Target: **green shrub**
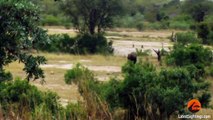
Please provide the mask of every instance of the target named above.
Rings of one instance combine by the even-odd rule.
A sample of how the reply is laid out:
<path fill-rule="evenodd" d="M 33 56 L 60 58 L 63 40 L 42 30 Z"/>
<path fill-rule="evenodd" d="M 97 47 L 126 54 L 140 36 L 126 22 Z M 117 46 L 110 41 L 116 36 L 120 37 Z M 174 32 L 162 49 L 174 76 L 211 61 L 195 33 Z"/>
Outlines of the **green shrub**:
<path fill-rule="evenodd" d="M 0 93 L 0 103 L 5 114 L 6 117 L 9 114 L 7 113 L 10 109 L 8 108 L 12 107 L 12 104 L 14 106 L 13 111 L 16 114 L 27 114 L 27 112 L 29 112 L 33 117 L 34 113 L 38 107 L 45 105 L 45 109 L 47 110 L 42 112 L 49 112 L 52 116 L 57 117 L 61 108 L 61 106 L 59 103 L 59 98 L 55 93 L 49 92 L 42 92 L 38 90 L 35 86 L 31 85 L 25 80 L 19 80 L 19 79 L 14 81 L 8 82 L 1 82 L 0 85 L 1 90 Z M 16 106 L 19 108 L 18 110 L 16 107 Z M 26 109 L 27 111 L 23 111 Z"/>
<path fill-rule="evenodd" d="M 109 54 L 113 53 L 114 49 L 112 47 L 112 42 L 108 42 L 106 38 L 103 35 L 99 34 L 94 35 L 84 34 L 85 35 L 81 35 L 77 36 L 76 41 L 77 39 L 77 45 L 75 49 L 77 49 L 76 51 L 80 54 L 91 54 L 98 53 L 105 54 Z"/>
<path fill-rule="evenodd" d="M 173 18 L 173 21 L 178 21 L 185 22 L 183 21 L 188 22 L 192 22 L 192 19 L 190 15 L 186 14 L 181 14 Z"/>
<path fill-rule="evenodd" d="M 62 38 L 59 42 L 58 47 L 60 51 L 60 52 L 69 53 L 75 53 L 75 49 L 74 46 L 76 42 L 77 41 L 73 38 L 72 38 L 67 34 L 62 34 Z"/>
<path fill-rule="evenodd" d="M 167 64 L 173 64 L 179 66 L 189 65 L 192 64 L 197 65 L 201 64 L 208 65 L 212 62 L 212 53 L 210 49 L 206 48 L 205 48 L 201 45 L 197 44 L 193 44 L 188 46 L 179 45 L 177 44 L 173 46 L 175 47 L 174 48 L 171 52 L 167 57 Z"/>
<path fill-rule="evenodd" d="M 213 63 L 212 65 L 207 67 L 206 69 L 207 75 L 212 76 L 213 78 Z"/>
<path fill-rule="evenodd" d="M 192 44 L 188 46 L 179 45 L 175 45 L 174 48 L 171 52 L 167 57 L 167 63 L 169 64 L 173 64 L 179 66 L 183 66 L 193 64 L 198 66 L 203 64 L 205 66 L 210 65 L 212 62 L 213 55 L 211 50 L 207 48 L 205 48 L 201 45 L 197 44 Z"/>
<path fill-rule="evenodd" d="M 67 22 L 62 25 L 67 29 L 70 29 L 72 26 L 72 24 Z"/>
<path fill-rule="evenodd" d="M 42 25 L 46 25 L 50 26 L 57 25 L 61 25 L 61 19 L 58 17 L 51 15 L 47 15 L 43 16 L 43 18 L 41 22 Z"/>
<path fill-rule="evenodd" d="M 185 33 L 176 33 L 177 42 L 184 45 L 188 43 L 199 43 L 199 42 L 198 38 L 197 38 L 195 33 L 191 32 L 187 32 Z"/>
<path fill-rule="evenodd" d="M 84 99 L 85 103 L 84 105 L 86 110 L 87 110 L 87 114 L 91 115 L 92 114 L 94 115 L 89 117 L 92 119 L 101 119 L 103 118 L 110 119 L 110 115 L 108 114 L 112 114 L 109 111 L 108 107 L 104 99 L 99 95 L 103 94 L 101 93 L 101 89 L 103 89 L 99 83 L 94 77 L 94 76 L 91 71 L 90 71 L 86 68 L 78 64 L 77 66 L 72 69 L 67 71 L 67 72 L 65 75 L 65 82 L 69 84 L 73 82 L 74 83 L 78 86 L 78 89 L 80 93 Z M 69 106 L 72 107 L 68 109 L 76 109 L 78 110 L 76 110 L 67 114 L 66 115 L 70 116 L 70 114 L 71 113 L 74 117 L 80 114 L 82 115 L 83 114 L 84 116 L 84 112 L 79 112 L 81 111 L 77 109 L 79 108 L 75 106 Z"/>
<path fill-rule="evenodd" d="M 213 29 L 209 34 L 206 41 L 208 44 L 213 45 Z"/>
<path fill-rule="evenodd" d="M 38 46 L 41 48 L 38 48 L 42 51 L 53 52 L 60 52 L 69 53 L 73 53 L 75 52 L 73 46 L 75 42 L 74 38 L 72 38 L 67 34 L 55 34 L 53 35 L 49 35 L 49 40 L 47 44 L 42 44 Z"/>
<path fill-rule="evenodd" d="M 39 49 L 43 51 L 52 52 L 59 52 L 59 47 L 58 49 L 60 38 L 61 40 L 61 36 L 59 35 L 49 35 L 49 39 L 48 43 L 39 45 Z"/>
<path fill-rule="evenodd" d="M 137 30 L 141 31 L 145 30 L 145 27 L 143 22 L 139 22 L 136 26 Z"/>
<path fill-rule="evenodd" d="M 112 41 L 108 42 L 106 38 L 102 35 L 101 34 L 93 35 L 86 34 L 82 35 L 78 35 L 77 37 L 73 38 L 72 38 L 67 34 L 55 34 L 53 35 L 49 35 L 49 39 L 48 43 L 38 45 L 40 50 L 42 51 L 53 52 L 59 52 L 75 54 L 93 54 L 97 53 L 104 54 L 112 54 L 114 50 L 112 47 Z"/>
<path fill-rule="evenodd" d="M 64 76 L 65 80 L 65 83 L 70 84 L 74 83 L 77 84 L 80 80 L 85 79 L 89 79 L 87 80 L 93 79 L 93 75 L 91 71 L 90 71 L 85 67 L 80 64 L 77 64 L 75 67 L 70 70 L 68 70 Z"/>
<path fill-rule="evenodd" d="M 202 43 L 205 44 L 213 44 L 213 24 L 212 23 L 208 23 L 202 22 L 204 23 L 201 23 L 197 25 L 197 29 L 198 37 L 202 39 Z"/>
<path fill-rule="evenodd" d="M 82 120 L 86 119 L 87 114 L 84 107 L 79 103 L 75 104 L 69 103 L 66 108 L 65 111 L 66 116 L 67 120 L 72 120 L 70 119 L 75 120 Z"/>
<path fill-rule="evenodd" d="M 120 81 L 115 78 L 111 78 L 110 81 L 107 82 L 102 84 L 99 84 L 99 91 L 97 92 L 103 99 L 107 101 L 107 103 L 109 103 L 111 109 L 113 109 L 119 106 L 120 106 L 119 97 L 118 91 L 120 86 L 121 81 Z"/>
<path fill-rule="evenodd" d="M 0 82 L 8 81 L 12 80 L 12 74 L 9 72 L 5 72 L 5 71 L 0 69 Z"/>
<path fill-rule="evenodd" d="M 186 30 L 190 29 L 190 24 L 188 22 L 182 21 L 171 21 L 169 27 L 169 28 L 174 29 L 182 30 Z"/>
<path fill-rule="evenodd" d="M 134 64 L 129 62 L 122 67 L 122 71 L 124 74 L 124 80 L 119 82 L 117 81 L 110 81 L 108 84 L 107 94 L 105 94 L 108 102 L 112 105 L 111 106 L 116 108 L 120 107 L 124 108 L 128 110 L 128 117 L 132 119 L 136 118 L 147 119 L 156 119 L 160 118 L 165 119 L 169 119 L 170 116 L 175 113 L 180 113 L 184 111 L 185 107 L 184 108 L 185 103 L 194 98 L 202 99 L 206 106 L 208 106 L 210 98 L 208 92 L 200 93 L 197 91 L 201 91 L 209 89 L 209 83 L 202 81 L 196 81 L 190 77 L 190 73 L 187 69 L 183 68 L 176 68 L 156 70 L 156 69 L 152 64 L 148 63 L 138 63 Z M 202 98 L 206 98 L 205 100 Z M 113 101 L 118 100 L 119 101 Z"/>
<path fill-rule="evenodd" d="M 153 22 L 155 23 L 150 23 L 146 24 L 146 28 L 149 29 L 151 29 L 158 30 L 162 28 L 160 22 Z"/>

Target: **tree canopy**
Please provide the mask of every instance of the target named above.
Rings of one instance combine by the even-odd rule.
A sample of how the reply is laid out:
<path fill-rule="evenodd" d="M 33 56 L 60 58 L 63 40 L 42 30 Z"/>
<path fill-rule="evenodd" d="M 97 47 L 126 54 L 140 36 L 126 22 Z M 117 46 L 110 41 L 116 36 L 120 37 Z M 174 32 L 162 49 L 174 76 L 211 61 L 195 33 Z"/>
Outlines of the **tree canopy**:
<path fill-rule="evenodd" d="M 41 56 L 35 56 L 30 54 L 28 50 L 36 49 L 38 44 L 46 41 L 48 37 L 47 36 L 46 31 L 45 31 L 39 27 L 38 28 L 39 14 L 39 9 L 32 3 L 27 0 L 1 0 L 0 3 L 0 72 L 4 74 L 4 66 L 7 65 L 12 62 L 17 60 L 22 63 L 26 66 L 22 69 L 27 73 L 27 78 L 28 82 L 31 78 L 37 79 L 40 77 L 44 77 L 43 71 L 39 68 L 39 65 L 45 63 L 45 58 Z M 0 81 L 4 80 L 6 79 L 1 78 Z"/>
<path fill-rule="evenodd" d="M 73 24 L 75 28 L 77 28 L 80 32 L 84 33 L 95 34 L 96 32 L 100 33 L 101 32 L 106 28 L 112 26 L 113 21 L 112 20 L 113 17 L 117 15 L 121 11 L 122 7 L 122 3 L 121 0 L 64 0 L 66 1 L 61 1 L 61 7 L 64 12 L 70 17 Z"/>

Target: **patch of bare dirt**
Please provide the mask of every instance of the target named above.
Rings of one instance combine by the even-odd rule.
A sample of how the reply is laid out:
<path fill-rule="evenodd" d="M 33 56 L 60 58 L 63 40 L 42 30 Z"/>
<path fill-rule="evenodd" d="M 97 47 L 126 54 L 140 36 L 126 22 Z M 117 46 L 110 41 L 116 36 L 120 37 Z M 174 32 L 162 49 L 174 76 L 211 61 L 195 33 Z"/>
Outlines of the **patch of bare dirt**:
<path fill-rule="evenodd" d="M 169 47 L 172 47 L 172 45 L 166 42 L 152 42 L 140 41 L 136 41 L 120 40 L 115 41 L 117 40 L 113 41 L 114 54 L 117 55 L 126 56 L 130 53 L 132 52 L 136 52 L 136 48 L 139 49 L 147 50 L 151 50 L 153 52 L 151 52 L 153 56 L 157 56 L 156 55 L 153 50 L 154 49 L 160 49 L 164 48 L 165 50 L 169 51 Z"/>
<path fill-rule="evenodd" d="M 90 65 L 89 67 L 89 65 L 85 65 L 85 68 L 86 66 L 89 70 L 94 71 L 98 71 L 113 72 L 121 72 L 121 68 L 118 66 L 94 66 Z M 73 68 L 73 64 L 47 64 L 39 66 L 42 68 L 54 68 L 65 69 L 69 70 L 67 69 L 72 69 Z"/>

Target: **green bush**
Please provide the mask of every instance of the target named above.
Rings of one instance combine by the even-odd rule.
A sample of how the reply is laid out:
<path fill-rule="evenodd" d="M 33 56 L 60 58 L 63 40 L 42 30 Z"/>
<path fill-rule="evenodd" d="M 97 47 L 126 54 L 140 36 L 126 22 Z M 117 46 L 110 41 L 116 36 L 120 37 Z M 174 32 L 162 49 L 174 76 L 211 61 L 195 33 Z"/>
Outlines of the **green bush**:
<path fill-rule="evenodd" d="M 213 78 L 213 63 L 212 65 L 207 67 L 206 69 L 207 75 L 212 76 Z"/>
<path fill-rule="evenodd" d="M 61 38 L 61 36 L 59 35 L 49 35 L 49 38 L 48 43 L 42 44 L 39 45 L 39 50 L 43 51 L 52 52 L 58 52 L 59 50 L 58 45 Z"/>
<path fill-rule="evenodd" d="M 151 29 L 158 30 L 162 28 L 160 22 L 153 22 L 155 23 L 150 23 L 146 24 L 146 28 L 149 29 Z"/>
<path fill-rule="evenodd" d="M 84 107 L 79 103 L 75 104 L 69 103 L 66 108 L 65 111 L 66 116 L 67 120 L 72 120 L 70 119 L 75 120 L 83 120 L 87 118 L 87 116 L 86 118 L 87 114 Z"/>
<path fill-rule="evenodd" d="M 99 34 L 94 35 L 84 34 L 85 35 L 80 35 L 76 37 L 77 42 L 76 51 L 80 54 L 91 54 L 98 53 L 105 54 L 109 54 L 113 53 L 114 49 L 112 47 L 112 41 L 110 42 L 108 42 L 106 38 L 103 35 Z"/>
<path fill-rule="evenodd" d="M 58 17 L 51 15 L 47 15 L 43 16 L 43 19 L 41 20 L 41 24 L 44 25 L 50 26 L 57 25 L 61 25 L 61 19 Z"/>
<path fill-rule="evenodd" d="M 70 29 L 72 26 L 72 24 L 67 22 L 62 25 L 67 29 Z"/>
<path fill-rule="evenodd" d="M 112 47 L 112 41 L 108 42 L 106 38 L 102 35 L 101 34 L 93 35 L 86 34 L 84 35 L 78 35 L 77 37 L 73 38 L 71 37 L 67 34 L 55 34 L 53 35 L 49 35 L 49 39 L 48 43 L 38 45 L 40 50 L 42 51 L 53 52 L 59 52 L 75 54 L 93 54 L 97 53 L 104 54 L 112 54 L 114 50 Z"/>
<path fill-rule="evenodd" d="M 67 106 L 63 107 L 62 106 L 59 102 L 59 98 L 57 94 L 49 91 L 45 92 L 40 91 L 37 87 L 34 86 L 29 84 L 26 80 L 22 80 L 16 79 L 18 80 L 7 82 L 0 82 L 0 103 L 1 109 L 0 107 L 1 113 L 3 118 L 8 119 L 16 118 L 25 119 L 35 119 L 56 120 L 68 120 L 73 119 L 71 120 L 80 119 L 86 119 L 87 115 L 84 106 L 79 103 L 77 104 L 73 104 L 69 103 Z M 11 117 L 11 112 L 13 113 Z"/>
<path fill-rule="evenodd" d="M 190 15 L 186 14 L 181 14 L 173 18 L 173 21 L 178 21 L 185 22 L 183 21 L 188 22 L 189 22 L 189 23 L 193 21 Z"/>
<path fill-rule="evenodd" d="M 59 41 L 58 46 L 60 52 L 69 53 L 75 53 L 75 49 L 74 46 L 76 42 L 77 41 L 73 38 L 72 38 L 67 34 L 62 34 L 62 39 Z"/>
<path fill-rule="evenodd" d="M 152 22 L 145 24 L 145 28 L 150 29 L 157 30 L 164 29 L 168 29 L 170 22 L 168 21 L 164 21 L 160 22 L 156 22 L 150 23 Z"/>
<path fill-rule="evenodd" d="M 136 26 L 137 30 L 141 31 L 145 30 L 145 26 L 143 22 L 139 22 Z"/>
<path fill-rule="evenodd" d="M 200 91 L 207 90 L 209 87 L 209 83 L 202 81 L 196 81 L 189 75 L 191 74 L 187 69 L 183 68 L 176 68 L 156 70 L 156 69 L 152 64 L 148 63 L 138 63 L 134 64 L 129 62 L 122 67 L 122 71 L 124 74 L 124 80 L 120 82 L 113 80 L 108 83 L 106 83 L 108 86 L 105 92 L 106 97 L 105 97 L 112 107 L 116 108 L 120 107 L 124 108 L 128 110 L 128 118 L 134 119 L 135 117 L 143 119 L 159 119 L 157 118 L 165 119 L 169 119 L 170 116 L 175 113 L 182 113 L 185 109 L 185 103 L 194 98 L 202 99 L 204 104 L 208 106 L 210 98 L 209 94 L 207 92 L 201 93 L 197 92 Z M 205 100 L 202 98 L 206 98 Z"/>
<path fill-rule="evenodd" d="M 13 81 L 5 83 L 6 82 L 1 82 L 0 85 L 1 90 L 0 93 L 0 103 L 3 110 L 6 116 L 7 116 L 7 112 L 11 106 L 12 105 L 18 106 L 20 108 L 18 109 L 13 108 L 13 112 L 20 114 L 24 111 L 21 110 L 27 109 L 27 111 L 33 115 L 36 110 L 39 106 L 45 105 L 46 106 L 46 110 L 53 116 L 57 117 L 59 112 L 61 108 L 61 106 L 59 103 L 59 98 L 55 93 L 49 92 L 42 92 L 38 90 L 35 86 L 31 85 L 25 80 L 18 80 L 20 79 Z M 22 114 L 26 114 L 26 112 Z"/>
<path fill-rule="evenodd" d="M 120 85 L 121 81 L 120 81 L 115 78 L 111 78 L 110 81 L 107 82 L 102 84 L 99 84 L 99 91 L 97 92 L 103 99 L 107 101 L 107 103 L 109 103 L 111 109 L 113 109 L 121 105 L 121 103 L 119 101 L 119 96 L 118 91 L 120 88 L 119 89 Z"/>
<path fill-rule="evenodd" d="M 4 70 L 0 70 L 0 82 L 8 81 L 12 80 L 12 74 L 9 72 L 5 72 Z"/>
<path fill-rule="evenodd" d="M 176 33 L 177 42 L 184 45 L 188 43 L 199 43 L 199 39 L 197 38 L 195 33 L 193 32 L 188 32 L 184 33 Z"/>
<path fill-rule="evenodd" d="M 202 22 L 204 23 L 201 23 L 197 25 L 197 29 L 198 37 L 202 39 L 202 43 L 205 44 L 213 44 L 213 24 L 212 23 L 208 23 Z"/>
<path fill-rule="evenodd" d="M 190 23 L 183 21 L 171 21 L 169 27 L 169 28 L 174 29 L 182 30 L 186 30 L 190 29 Z"/>
<path fill-rule="evenodd" d="M 85 79 L 93 79 L 93 75 L 91 71 L 90 71 L 85 67 L 80 64 L 77 64 L 75 67 L 70 70 L 68 70 L 64 76 L 65 80 L 65 83 L 70 84 L 74 83 L 77 84 L 80 80 Z"/>
<path fill-rule="evenodd" d="M 197 65 L 197 66 L 202 65 L 206 66 L 211 64 L 213 59 L 213 55 L 211 50 L 207 48 L 205 48 L 201 45 L 197 44 L 192 44 L 188 46 L 178 45 L 174 45 L 174 49 L 171 52 L 167 57 L 167 63 L 179 66 L 183 66 L 192 64 Z"/>
<path fill-rule="evenodd" d="M 73 82 L 74 83 L 78 86 L 78 89 L 83 98 L 84 98 L 85 104 L 83 105 L 86 110 L 87 114 L 89 115 L 93 114 L 93 116 L 90 116 L 92 120 L 93 119 L 97 119 L 97 120 L 105 118 L 107 119 L 111 119 L 110 118 L 109 114 L 111 114 L 105 101 L 101 95 L 104 93 L 100 92 L 103 90 L 102 86 L 95 78 L 91 71 L 90 71 L 86 68 L 78 64 L 72 69 L 67 71 L 67 72 L 65 75 L 65 82 L 69 84 Z M 76 109 L 76 106 L 69 106 L 67 107 L 72 107 L 68 109 L 75 109 L 73 110 L 75 111 L 71 112 L 66 115 L 70 116 L 70 113 L 72 114 L 71 116 L 77 117 L 77 115 L 85 115 L 83 111 L 77 107 Z"/>
<path fill-rule="evenodd" d="M 47 44 L 42 44 L 38 46 L 41 48 L 38 48 L 42 51 L 53 52 L 60 52 L 69 53 L 73 53 L 75 52 L 73 46 L 75 42 L 74 38 L 72 38 L 67 34 L 55 34 L 53 35 L 49 35 L 49 40 Z"/>

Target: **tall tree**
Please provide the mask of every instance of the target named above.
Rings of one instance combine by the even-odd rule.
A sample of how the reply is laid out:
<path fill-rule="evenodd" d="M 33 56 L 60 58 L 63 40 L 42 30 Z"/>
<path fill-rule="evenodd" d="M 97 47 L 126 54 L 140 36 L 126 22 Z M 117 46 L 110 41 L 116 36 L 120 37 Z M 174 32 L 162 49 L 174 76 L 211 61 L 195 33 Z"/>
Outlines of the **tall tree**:
<path fill-rule="evenodd" d="M 45 63 L 45 58 L 41 56 L 35 56 L 30 54 L 29 50 L 33 49 L 37 49 L 38 43 L 42 43 L 46 41 L 48 37 L 47 36 L 46 31 L 38 27 L 39 15 L 38 13 L 39 9 L 32 3 L 27 0 L 1 0 L 0 3 L 0 74 L 0 82 L 3 81 L 7 80 L 4 75 L 4 66 L 14 61 L 18 61 L 24 63 L 25 66 L 23 70 L 27 73 L 27 80 L 29 81 L 31 78 L 36 79 L 40 77 L 44 77 L 43 71 L 39 67 L 39 65 Z"/>
<path fill-rule="evenodd" d="M 208 0 L 186 0 L 184 4 L 182 10 L 183 8 L 183 12 L 184 11 L 191 15 L 191 16 L 196 22 L 200 22 L 204 21 L 205 16 L 209 14 L 212 10 L 212 8 L 213 2 Z"/>
<path fill-rule="evenodd" d="M 121 11 L 122 7 L 122 1 L 120 0 L 63 0 L 65 1 L 61 1 L 61 7 L 64 12 L 70 17 L 75 28 L 77 28 L 80 32 L 84 33 L 88 33 L 92 35 L 96 33 L 97 32 L 99 33 L 104 31 L 105 28 L 110 27 L 111 27 L 113 22 L 112 19 L 115 16 Z"/>

